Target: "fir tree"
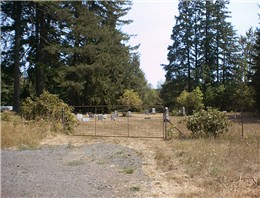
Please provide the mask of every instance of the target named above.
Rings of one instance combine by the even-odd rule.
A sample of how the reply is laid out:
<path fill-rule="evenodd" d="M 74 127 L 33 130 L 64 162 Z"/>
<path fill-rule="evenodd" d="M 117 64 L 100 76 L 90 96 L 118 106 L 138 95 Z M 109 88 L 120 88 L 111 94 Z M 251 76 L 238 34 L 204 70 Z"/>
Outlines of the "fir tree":
<path fill-rule="evenodd" d="M 171 37 L 173 44 L 168 47 L 168 58 L 169 64 L 163 66 L 166 71 L 166 81 L 165 86 L 162 87 L 162 92 L 169 91 L 170 93 L 161 95 L 171 95 L 171 100 L 174 100 L 183 90 L 192 91 L 197 85 L 203 88 L 205 92 L 208 86 L 218 86 L 221 84 L 228 84 L 235 80 L 235 67 L 237 64 L 237 39 L 231 23 L 227 22 L 227 18 L 230 16 L 226 6 L 230 1 L 194 1 L 179 1 L 179 15 L 176 19 L 176 23 L 173 29 Z"/>
<path fill-rule="evenodd" d="M 253 82 L 253 86 L 255 90 L 256 94 L 256 104 L 257 108 L 260 108 L 260 29 L 259 27 L 256 31 L 256 43 L 254 45 L 254 49 L 255 51 L 253 55 L 253 68 L 255 71 L 255 72 L 252 78 Z"/>

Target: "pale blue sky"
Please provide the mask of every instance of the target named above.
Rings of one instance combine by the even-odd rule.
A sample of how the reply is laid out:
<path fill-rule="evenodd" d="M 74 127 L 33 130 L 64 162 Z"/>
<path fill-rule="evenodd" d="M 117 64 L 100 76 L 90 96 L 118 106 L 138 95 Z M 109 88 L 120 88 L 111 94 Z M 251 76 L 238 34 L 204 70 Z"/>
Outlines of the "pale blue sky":
<path fill-rule="evenodd" d="M 123 31 L 129 34 L 134 34 L 138 35 L 130 40 L 130 44 L 133 45 L 141 44 L 139 50 L 141 67 L 144 72 L 149 83 L 150 83 L 156 88 L 158 81 L 165 81 L 165 73 L 160 64 L 168 64 L 167 57 L 167 48 L 173 42 L 170 38 L 175 21 L 174 16 L 178 14 L 178 0 L 133 0 L 133 5 L 126 18 L 133 20 L 133 23 L 123 28 Z M 260 0 L 249 0 L 245 1 L 239 0 L 231 0 L 228 7 L 231 12 L 231 21 L 239 35 L 244 34 L 248 30 L 251 25 L 254 28 L 258 26 L 259 19 L 258 17 Z"/>

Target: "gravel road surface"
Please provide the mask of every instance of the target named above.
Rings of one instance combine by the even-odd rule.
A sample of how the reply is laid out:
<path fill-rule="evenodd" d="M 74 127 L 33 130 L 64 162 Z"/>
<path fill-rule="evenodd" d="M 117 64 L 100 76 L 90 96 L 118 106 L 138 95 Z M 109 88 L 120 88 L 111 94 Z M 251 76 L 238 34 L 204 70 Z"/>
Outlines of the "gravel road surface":
<path fill-rule="evenodd" d="M 145 175 L 142 169 L 142 158 L 140 154 L 134 150 L 124 146 L 105 143 L 95 143 L 78 147 L 74 147 L 70 145 L 54 146 L 47 146 L 37 150 L 2 150 L 1 191 L 1 197 L 88 197 L 102 197 L 106 198 L 121 197 L 143 197 L 145 192 L 149 192 L 151 182 L 149 177 Z"/>

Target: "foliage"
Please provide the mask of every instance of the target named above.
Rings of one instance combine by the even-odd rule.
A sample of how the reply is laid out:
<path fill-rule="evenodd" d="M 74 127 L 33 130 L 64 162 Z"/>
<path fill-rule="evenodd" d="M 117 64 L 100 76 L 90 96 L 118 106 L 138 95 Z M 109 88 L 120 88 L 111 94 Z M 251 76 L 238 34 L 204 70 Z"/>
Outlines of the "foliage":
<path fill-rule="evenodd" d="M 204 99 L 204 103 L 206 107 L 207 106 L 218 108 L 221 110 L 229 110 L 226 108 L 230 108 L 231 107 L 228 99 L 226 95 L 227 91 L 227 90 L 226 86 L 221 84 L 222 85 L 216 86 L 210 86 L 210 85 L 206 87 L 205 95 Z"/>
<path fill-rule="evenodd" d="M 155 89 L 151 88 L 153 87 L 148 87 L 145 92 L 144 96 L 142 98 L 143 104 L 148 106 L 157 105 L 161 105 L 162 102 L 160 97 L 159 94 L 159 90 Z"/>
<path fill-rule="evenodd" d="M 239 61 L 239 66 L 237 69 L 236 74 L 237 72 L 237 78 L 240 79 L 238 80 L 247 84 L 251 82 L 252 80 L 252 75 L 254 74 L 253 63 L 253 56 L 255 52 L 254 47 L 255 42 L 256 38 L 256 33 L 251 26 L 244 37 L 242 34 L 239 38 L 239 52 L 240 50 L 239 56 L 240 54 Z"/>
<path fill-rule="evenodd" d="M 187 92 L 186 90 L 182 91 L 182 92 L 178 98 L 177 97 L 177 102 L 180 106 L 184 106 L 188 114 L 191 114 L 193 110 L 194 111 L 198 111 L 200 109 L 204 107 L 203 102 L 203 94 L 199 87 L 198 87 L 191 92 Z"/>
<path fill-rule="evenodd" d="M 254 90 L 249 86 L 243 83 L 231 83 L 233 84 L 228 84 L 226 85 L 222 84 L 218 86 L 208 86 L 206 89 L 204 101 L 206 107 L 207 106 L 214 107 L 224 111 L 234 110 L 240 110 L 243 108 L 251 108 L 254 104 Z"/>
<path fill-rule="evenodd" d="M 46 91 L 40 96 L 33 101 L 31 98 L 27 98 L 22 104 L 22 112 L 21 110 L 22 117 L 28 120 L 36 120 L 43 119 L 51 122 L 54 130 L 61 130 L 62 132 L 62 125 L 66 126 L 65 128 L 65 132 L 69 132 L 73 131 L 74 126 L 76 126 L 77 122 L 76 118 L 72 112 L 72 108 L 65 103 L 55 95 L 51 94 Z"/>
<path fill-rule="evenodd" d="M 168 64 L 162 65 L 166 73 L 166 80 L 160 93 L 165 105 L 172 108 L 181 102 L 176 100 L 184 89 L 189 92 L 199 85 L 205 97 L 205 105 L 216 107 L 220 109 L 231 108 L 232 104 L 231 94 L 233 94 L 232 86 L 236 84 L 245 83 L 249 82 L 251 78 L 247 76 L 254 73 L 251 63 L 253 59 L 249 57 L 252 52 L 252 45 L 254 41 L 253 36 L 253 32 L 251 29 L 247 34 L 247 38 L 241 37 L 241 46 L 238 46 L 238 38 L 231 24 L 228 20 L 230 13 L 227 9 L 228 0 L 220 1 L 201 1 L 193 0 L 189 1 L 179 1 L 178 9 L 180 14 L 174 18 L 177 20 L 173 27 L 171 37 L 173 42 L 168 48 Z M 232 89 L 231 93 L 227 92 Z"/>
<path fill-rule="evenodd" d="M 143 103 L 138 94 L 139 93 L 137 93 L 133 90 L 125 90 L 123 94 L 120 98 L 120 103 L 123 105 L 127 106 L 128 109 L 134 108 L 139 109 L 141 108 L 141 106 Z"/>
<path fill-rule="evenodd" d="M 216 137 L 220 134 L 228 131 L 228 128 L 230 124 L 230 122 L 224 113 L 212 108 L 208 108 L 208 110 L 202 110 L 197 112 L 192 115 L 187 117 L 186 122 L 186 127 L 195 135 L 204 133 L 207 136 L 212 136 Z"/>
<path fill-rule="evenodd" d="M 127 14 L 131 7 L 131 2 L 127 1 L 74 1 L 44 2 L 34 1 L 26 2 L 6 1 L 1 4 L 1 38 L 3 45 L 1 45 L 2 51 L 2 81 L 1 85 L 3 93 L 2 104 L 10 104 L 15 95 L 17 103 L 20 95 L 22 101 L 29 96 L 39 95 L 45 90 L 57 94 L 67 103 L 71 105 L 105 105 L 116 104 L 118 99 L 123 93 L 125 89 L 134 89 L 140 96 L 143 99 L 149 90 L 143 71 L 140 68 L 140 63 L 139 56 L 137 52 L 138 46 L 131 46 L 127 43 L 131 37 L 124 33 L 121 27 L 130 23 L 132 21 L 121 19 Z M 23 75 L 19 72 L 14 73 L 14 57 L 18 57 L 20 61 L 15 63 L 16 71 L 23 71 Z M 15 43 L 16 37 L 20 39 L 20 50 Z M 20 34 L 16 33 L 15 28 L 20 29 Z M 18 4 L 21 17 L 18 16 Z M 20 91 L 18 85 L 22 86 Z M 13 86 L 16 82 L 16 88 Z"/>
<path fill-rule="evenodd" d="M 233 85 L 233 91 L 231 96 L 230 97 L 230 101 L 232 101 L 233 109 L 242 110 L 240 109 L 250 108 L 254 105 L 255 101 L 254 100 L 254 96 L 255 94 L 253 88 L 248 86 L 244 84 L 235 84 L 237 85 Z"/>
<path fill-rule="evenodd" d="M 17 116 L 14 112 L 10 111 L 3 111 L 5 112 L 1 112 L 1 121 L 10 122 L 19 122 L 21 120 L 19 116 Z"/>
<path fill-rule="evenodd" d="M 252 54 L 253 60 L 253 68 L 255 71 L 255 72 L 252 78 L 252 85 L 255 90 L 256 94 L 256 104 L 259 109 L 260 107 L 260 28 L 258 28 L 256 32 L 256 41 L 253 47 L 254 51 L 253 56 Z"/>

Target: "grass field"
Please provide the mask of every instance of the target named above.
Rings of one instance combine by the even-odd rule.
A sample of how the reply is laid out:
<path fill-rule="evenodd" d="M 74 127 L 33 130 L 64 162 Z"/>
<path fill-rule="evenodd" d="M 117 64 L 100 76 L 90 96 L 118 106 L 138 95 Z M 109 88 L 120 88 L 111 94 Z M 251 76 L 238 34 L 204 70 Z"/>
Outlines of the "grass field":
<path fill-rule="evenodd" d="M 21 117 L 19 116 L 14 115 L 13 113 L 8 112 L 6 113 L 1 113 L 1 148 L 9 148 L 28 149 L 32 149 L 37 148 L 41 140 L 51 133 L 51 128 L 49 123 L 45 121 L 41 120 L 42 121 L 27 121 L 29 122 L 22 121 Z"/>
<path fill-rule="evenodd" d="M 165 171 L 168 171 L 172 169 L 172 164 L 171 162 L 177 159 L 182 167 L 184 167 L 191 180 L 195 180 L 197 186 L 204 189 L 203 193 L 199 195 L 195 195 L 191 193 L 184 193 L 179 197 L 195 197 L 193 196 L 206 197 L 260 197 L 260 120 L 256 119 L 255 120 L 251 119 L 244 120 L 244 137 L 241 136 L 242 126 L 240 120 L 236 120 L 232 124 L 228 133 L 221 135 L 218 139 L 210 138 L 192 138 L 189 131 L 184 127 L 183 123 L 179 123 L 182 118 L 180 117 L 172 117 L 172 121 L 176 126 L 185 136 L 185 138 L 179 136 L 178 131 L 174 131 L 173 138 L 168 144 L 169 149 L 161 151 L 159 149 L 157 153 L 158 166 Z"/>

